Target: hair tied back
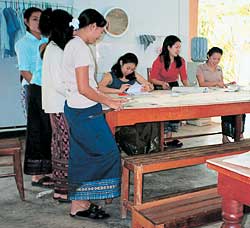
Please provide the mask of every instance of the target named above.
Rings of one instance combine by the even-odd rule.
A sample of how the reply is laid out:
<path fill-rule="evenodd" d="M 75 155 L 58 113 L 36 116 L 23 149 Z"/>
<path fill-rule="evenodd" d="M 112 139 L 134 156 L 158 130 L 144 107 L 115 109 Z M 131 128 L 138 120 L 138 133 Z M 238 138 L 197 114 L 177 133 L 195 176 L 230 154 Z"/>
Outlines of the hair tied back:
<path fill-rule="evenodd" d="M 73 30 L 78 30 L 79 29 L 79 25 L 80 23 L 78 19 L 77 18 L 73 18 L 71 22 L 69 24 L 70 28 L 71 26 L 75 29 Z"/>

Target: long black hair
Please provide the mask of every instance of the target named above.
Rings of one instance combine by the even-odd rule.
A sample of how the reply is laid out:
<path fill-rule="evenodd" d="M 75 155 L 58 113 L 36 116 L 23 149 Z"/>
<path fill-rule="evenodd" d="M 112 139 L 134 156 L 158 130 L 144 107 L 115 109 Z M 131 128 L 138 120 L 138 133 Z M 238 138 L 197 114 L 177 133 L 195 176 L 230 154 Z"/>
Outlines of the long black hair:
<path fill-rule="evenodd" d="M 34 12 L 42 12 L 42 10 L 36 7 L 31 7 L 27 9 L 26 9 L 23 15 L 25 20 L 26 20 L 28 23 L 30 18 Z M 25 24 L 26 29 L 29 33 L 30 31 L 30 29 L 26 23 Z"/>
<path fill-rule="evenodd" d="M 47 8 L 49 9 L 44 10 L 41 15 L 39 25 L 40 30 L 42 35 L 49 37 L 49 41 L 53 41 L 63 50 L 68 41 L 73 38 L 73 27 L 68 24 L 72 21 L 73 16 L 67 12 L 63 10 L 59 9 L 53 10 L 51 8 Z"/>
<path fill-rule="evenodd" d="M 169 46 L 170 48 L 177 42 L 181 42 L 181 41 L 178 37 L 174 35 L 171 35 L 166 37 L 163 43 L 162 50 L 160 57 L 162 57 L 164 62 L 165 70 L 166 68 L 167 72 L 170 66 L 170 56 L 168 48 Z M 179 55 L 175 57 L 174 56 L 174 60 L 176 64 L 176 67 L 179 68 L 182 66 L 182 61 L 180 56 Z"/>
<path fill-rule="evenodd" d="M 223 50 L 221 48 L 217 47 L 213 47 L 210 49 L 209 50 L 207 53 L 207 56 L 208 58 L 212 56 L 214 53 L 218 53 L 222 55 L 223 55 Z"/>
<path fill-rule="evenodd" d="M 107 22 L 103 16 L 103 15 L 99 13 L 99 12 L 94 9 L 87 9 L 83 11 L 82 11 L 78 18 L 79 22 L 79 29 L 87 26 L 91 24 L 97 23 L 96 24 L 96 26 L 99 27 L 104 27 L 107 23 Z"/>
<path fill-rule="evenodd" d="M 138 64 L 138 59 L 136 55 L 132 53 L 126 53 L 118 59 L 116 63 L 112 66 L 111 71 L 112 72 L 116 75 L 117 78 L 121 78 L 123 77 L 123 73 L 122 73 L 121 69 L 124 64 L 131 63 L 135 64 L 136 67 Z M 135 72 L 132 72 L 132 73 L 126 76 L 126 79 L 130 80 L 128 81 L 134 80 L 136 79 L 135 74 Z"/>

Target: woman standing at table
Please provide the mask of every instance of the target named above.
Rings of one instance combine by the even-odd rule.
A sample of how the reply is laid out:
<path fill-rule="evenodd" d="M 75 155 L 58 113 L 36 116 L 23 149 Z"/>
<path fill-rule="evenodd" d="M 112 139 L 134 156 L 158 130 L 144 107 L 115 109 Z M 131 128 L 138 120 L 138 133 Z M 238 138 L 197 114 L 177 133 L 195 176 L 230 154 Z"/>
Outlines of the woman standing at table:
<path fill-rule="evenodd" d="M 75 217 L 87 217 L 93 219 L 104 219 L 110 216 L 98 206 L 90 202 L 90 200 L 108 199 L 120 196 L 120 154 L 115 141 L 102 113 L 101 102 L 113 109 L 118 110 L 122 108 L 122 99 L 115 100 L 97 91 L 97 84 L 95 80 L 95 62 L 90 49 L 89 44 L 94 44 L 102 34 L 107 23 L 103 16 L 94 9 L 87 9 L 82 12 L 78 19 L 73 19 L 72 23 L 79 27 L 75 37 L 67 44 L 64 50 L 62 75 L 65 80 L 66 92 L 65 115 L 69 126 L 70 138 L 70 149 L 68 175 L 69 187 L 69 199 L 72 200 L 70 216 Z"/>
<path fill-rule="evenodd" d="M 160 54 L 157 58 L 153 63 L 151 72 L 150 73 L 150 81 L 154 84 L 156 89 L 161 89 L 168 90 L 179 85 L 178 81 L 180 76 L 181 81 L 184 86 L 189 86 L 187 78 L 186 65 L 185 60 L 180 56 L 181 44 L 181 40 L 177 36 L 171 35 L 166 37 L 163 43 L 162 50 Z M 164 130 L 167 135 L 167 140 L 166 145 L 170 147 L 182 147 L 183 143 L 178 140 L 171 140 L 172 136 L 172 132 L 177 132 L 179 125 L 179 121 L 166 121 L 165 124 L 165 130 Z"/>
<path fill-rule="evenodd" d="M 197 69 L 197 74 L 196 72 L 198 82 L 201 87 L 218 87 L 222 88 L 226 87 L 223 80 L 223 75 L 222 68 L 218 65 L 220 61 L 223 54 L 223 50 L 221 48 L 217 47 L 213 47 L 208 51 L 207 55 L 207 59 L 206 63 L 199 65 Z M 222 116 L 222 123 L 221 121 L 222 129 L 222 135 L 223 133 L 222 142 L 225 143 L 229 143 L 230 141 L 228 137 L 228 136 L 234 138 L 235 138 L 235 116 Z M 245 115 L 246 114 L 242 115 L 242 121 L 241 138 L 243 138 L 244 127 L 245 121 Z"/>

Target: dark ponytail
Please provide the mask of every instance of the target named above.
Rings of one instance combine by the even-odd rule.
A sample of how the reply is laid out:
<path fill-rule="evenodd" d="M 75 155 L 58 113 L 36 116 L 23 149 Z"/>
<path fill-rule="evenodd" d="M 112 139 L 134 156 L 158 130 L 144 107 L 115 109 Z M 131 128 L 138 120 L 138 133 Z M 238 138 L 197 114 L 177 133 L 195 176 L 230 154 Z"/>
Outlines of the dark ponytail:
<path fill-rule="evenodd" d="M 39 25 L 39 29 L 40 29 L 42 35 L 48 37 L 49 37 L 52 29 L 52 19 L 51 19 L 53 11 L 52 12 L 52 8 L 49 8 L 45 9 L 42 13 L 40 17 Z"/>
<path fill-rule="evenodd" d="M 78 18 L 79 22 L 79 28 L 82 28 L 94 23 L 96 23 L 97 27 L 104 27 L 107 23 L 107 22 L 103 16 L 103 15 L 99 13 L 99 12 L 94 9 L 87 9 L 83 11 L 82 11 Z"/>
<path fill-rule="evenodd" d="M 73 35 L 73 27 L 68 25 L 72 20 L 73 17 L 67 12 L 63 10 L 59 9 L 54 10 L 54 12 L 51 8 L 47 8 L 49 9 L 44 10 L 41 15 L 39 25 L 42 35 L 49 37 L 49 41 L 54 41 L 62 50 L 70 39 L 72 39 Z"/>

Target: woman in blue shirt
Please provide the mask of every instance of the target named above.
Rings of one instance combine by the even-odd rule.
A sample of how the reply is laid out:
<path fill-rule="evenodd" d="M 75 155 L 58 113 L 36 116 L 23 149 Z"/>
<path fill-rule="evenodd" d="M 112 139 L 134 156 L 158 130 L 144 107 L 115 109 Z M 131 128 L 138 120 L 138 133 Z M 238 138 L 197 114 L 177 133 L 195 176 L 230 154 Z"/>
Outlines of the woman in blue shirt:
<path fill-rule="evenodd" d="M 27 85 L 27 102 L 28 106 L 27 121 L 27 131 L 25 152 L 24 171 L 25 174 L 32 175 L 32 185 L 37 186 L 42 186 L 51 184 L 51 179 L 44 174 L 51 174 L 51 152 L 50 148 L 51 140 L 51 128 L 48 114 L 45 114 L 42 109 L 41 100 L 41 62 L 39 50 L 40 45 L 47 42 L 47 39 L 42 37 L 39 28 L 39 21 L 42 10 L 34 7 L 30 7 L 24 13 L 24 19 L 27 32 L 25 36 L 16 43 L 15 48 L 17 55 L 19 70 Z"/>

